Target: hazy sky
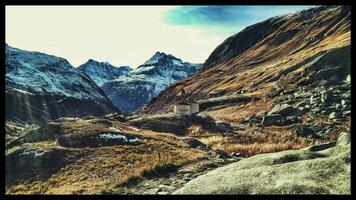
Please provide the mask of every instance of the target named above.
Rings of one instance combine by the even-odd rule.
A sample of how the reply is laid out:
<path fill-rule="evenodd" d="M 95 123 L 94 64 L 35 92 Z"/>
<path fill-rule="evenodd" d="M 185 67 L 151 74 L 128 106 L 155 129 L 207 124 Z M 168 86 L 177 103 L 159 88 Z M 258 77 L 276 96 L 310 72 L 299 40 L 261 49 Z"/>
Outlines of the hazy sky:
<path fill-rule="evenodd" d="M 76 67 L 85 62 L 90 58 L 95 60 L 108 62 L 116 66 L 128 65 L 134 68 L 143 63 L 157 51 L 168 53 L 189 62 L 201 63 L 205 61 L 212 51 L 225 39 L 241 30 L 245 27 L 273 16 L 293 12 L 307 8 L 312 6 L 6 6 L 6 43 L 11 46 L 26 50 L 37 51 L 66 58 L 72 65 Z"/>

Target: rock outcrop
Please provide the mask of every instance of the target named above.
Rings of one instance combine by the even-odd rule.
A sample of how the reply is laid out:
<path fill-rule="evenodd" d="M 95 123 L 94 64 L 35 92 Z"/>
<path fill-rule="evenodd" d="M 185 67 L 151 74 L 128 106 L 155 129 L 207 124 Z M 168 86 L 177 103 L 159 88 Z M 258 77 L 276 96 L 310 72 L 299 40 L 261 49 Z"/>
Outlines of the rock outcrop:
<path fill-rule="evenodd" d="M 275 153 L 257 155 L 215 170 L 211 171 L 204 175 L 197 177 L 175 192 L 173 194 L 351 194 L 351 168 L 350 163 L 351 159 L 350 148 L 350 133 L 342 133 L 339 137 L 337 144 L 333 143 L 329 144 L 324 148 L 307 148 L 299 150 L 292 150 Z"/>
<path fill-rule="evenodd" d="M 200 125 L 203 129 L 218 133 L 225 134 L 234 133 L 234 131 L 230 125 L 223 122 L 219 122 L 208 116 L 201 113 L 197 113 L 199 114 L 189 115 L 166 114 L 162 115 L 154 115 L 132 119 L 127 122 L 129 124 L 140 128 L 147 129 L 159 132 L 173 133 L 179 135 L 185 135 L 189 127 L 193 125 Z"/>
<path fill-rule="evenodd" d="M 13 181 L 19 178 L 29 177 L 34 176 L 40 176 L 45 177 L 51 174 L 62 167 L 64 164 L 63 158 L 67 150 L 63 148 L 57 148 L 47 149 L 38 147 L 34 148 L 27 144 L 23 144 L 23 145 L 11 148 L 9 153 L 6 154 L 6 164 L 5 168 L 6 174 L 6 184 L 9 184 Z"/>

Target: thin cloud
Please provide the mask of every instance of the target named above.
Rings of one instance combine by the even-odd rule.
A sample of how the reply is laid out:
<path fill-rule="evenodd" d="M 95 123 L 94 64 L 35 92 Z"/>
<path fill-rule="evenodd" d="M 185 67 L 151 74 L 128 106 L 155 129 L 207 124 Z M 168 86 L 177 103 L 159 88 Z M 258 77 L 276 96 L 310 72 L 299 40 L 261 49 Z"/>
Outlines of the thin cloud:
<path fill-rule="evenodd" d="M 168 24 L 201 27 L 226 27 L 234 25 L 243 26 L 247 26 L 252 24 L 266 19 L 277 15 L 284 14 L 312 7 L 313 6 L 181 6 L 179 7 L 173 8 L 167 11 L 164 20 L 164 22 Z"/>

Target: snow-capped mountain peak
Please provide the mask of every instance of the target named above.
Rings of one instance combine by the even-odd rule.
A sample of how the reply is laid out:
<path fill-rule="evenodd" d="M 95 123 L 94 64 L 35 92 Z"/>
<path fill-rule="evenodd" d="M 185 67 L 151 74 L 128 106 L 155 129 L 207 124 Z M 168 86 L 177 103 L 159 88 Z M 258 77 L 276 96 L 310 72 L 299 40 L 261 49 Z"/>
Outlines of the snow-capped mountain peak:
<path fill-rule="evenodd" d="M 195 74 L 203 64 L 195 64 L 184 62 L 180 59 L 175 57 L 172 55 L 157 51 L 152 57 L 143 64 L 125 75 L 110 81 L 102 85 L 101 87 L 114 104 L 125 111 L 135 111 L 172 84 L 176 81 L 184 79 Z"/>
<path fill-rule="evenodd" d="M 5 75 L 6 93 L 6 101 L 7 105 L 6 116 L 7 120 L 19 119 L 26 121 L 38 122 L 56 118 L 63 116 L 84 116 L 89 114 L 100 115 L 117 110 L 101 89 L 95 83 L 92 79 L 82 72 L 70 65 L 66 59 L 38 52 L 22 50 L 5 45 L 5 63 L 6 71 Z M 25 98 L 26 102 L 22 102 Z"/>
<path fill-rule="evenodd" d="M 125 66 L 116 67 L 107 62 L 102 62 L 96 61 L 90 58 L 87 62 L 78 67 L 79 70 L 85 73 L 90 77 L 96 82 L 96 84 L 100 86 L 106 82 L 114 79 L 126 74 L 132 70 L 132 68 Z"/>
<path fill-rule="evenodd" d="M 174 64 L 182 65 L 182 63 L 183 63 L 181 59 L 177 58 L 170 54 L 167 54 L 163 52 L 157 51 L 152 57 L 143 64 L 138 67 L 138 68 L 142 67 L 146 67 L 149 66 L 154 65 L 160 62 L 163 63 L 173 63 L 174 61 Z"/>

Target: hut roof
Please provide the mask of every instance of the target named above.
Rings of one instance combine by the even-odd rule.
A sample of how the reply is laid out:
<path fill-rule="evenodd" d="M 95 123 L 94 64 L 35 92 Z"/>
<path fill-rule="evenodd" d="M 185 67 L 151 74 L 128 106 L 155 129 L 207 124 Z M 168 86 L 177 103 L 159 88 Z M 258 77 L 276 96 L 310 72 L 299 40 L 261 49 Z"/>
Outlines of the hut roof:
<path fill-rule="evenodd" d="M 185 100 L 180 100 L 175 104 L 178 105 L 190 105 L 198 102 L 188 99 L 183 99 Z"/>

